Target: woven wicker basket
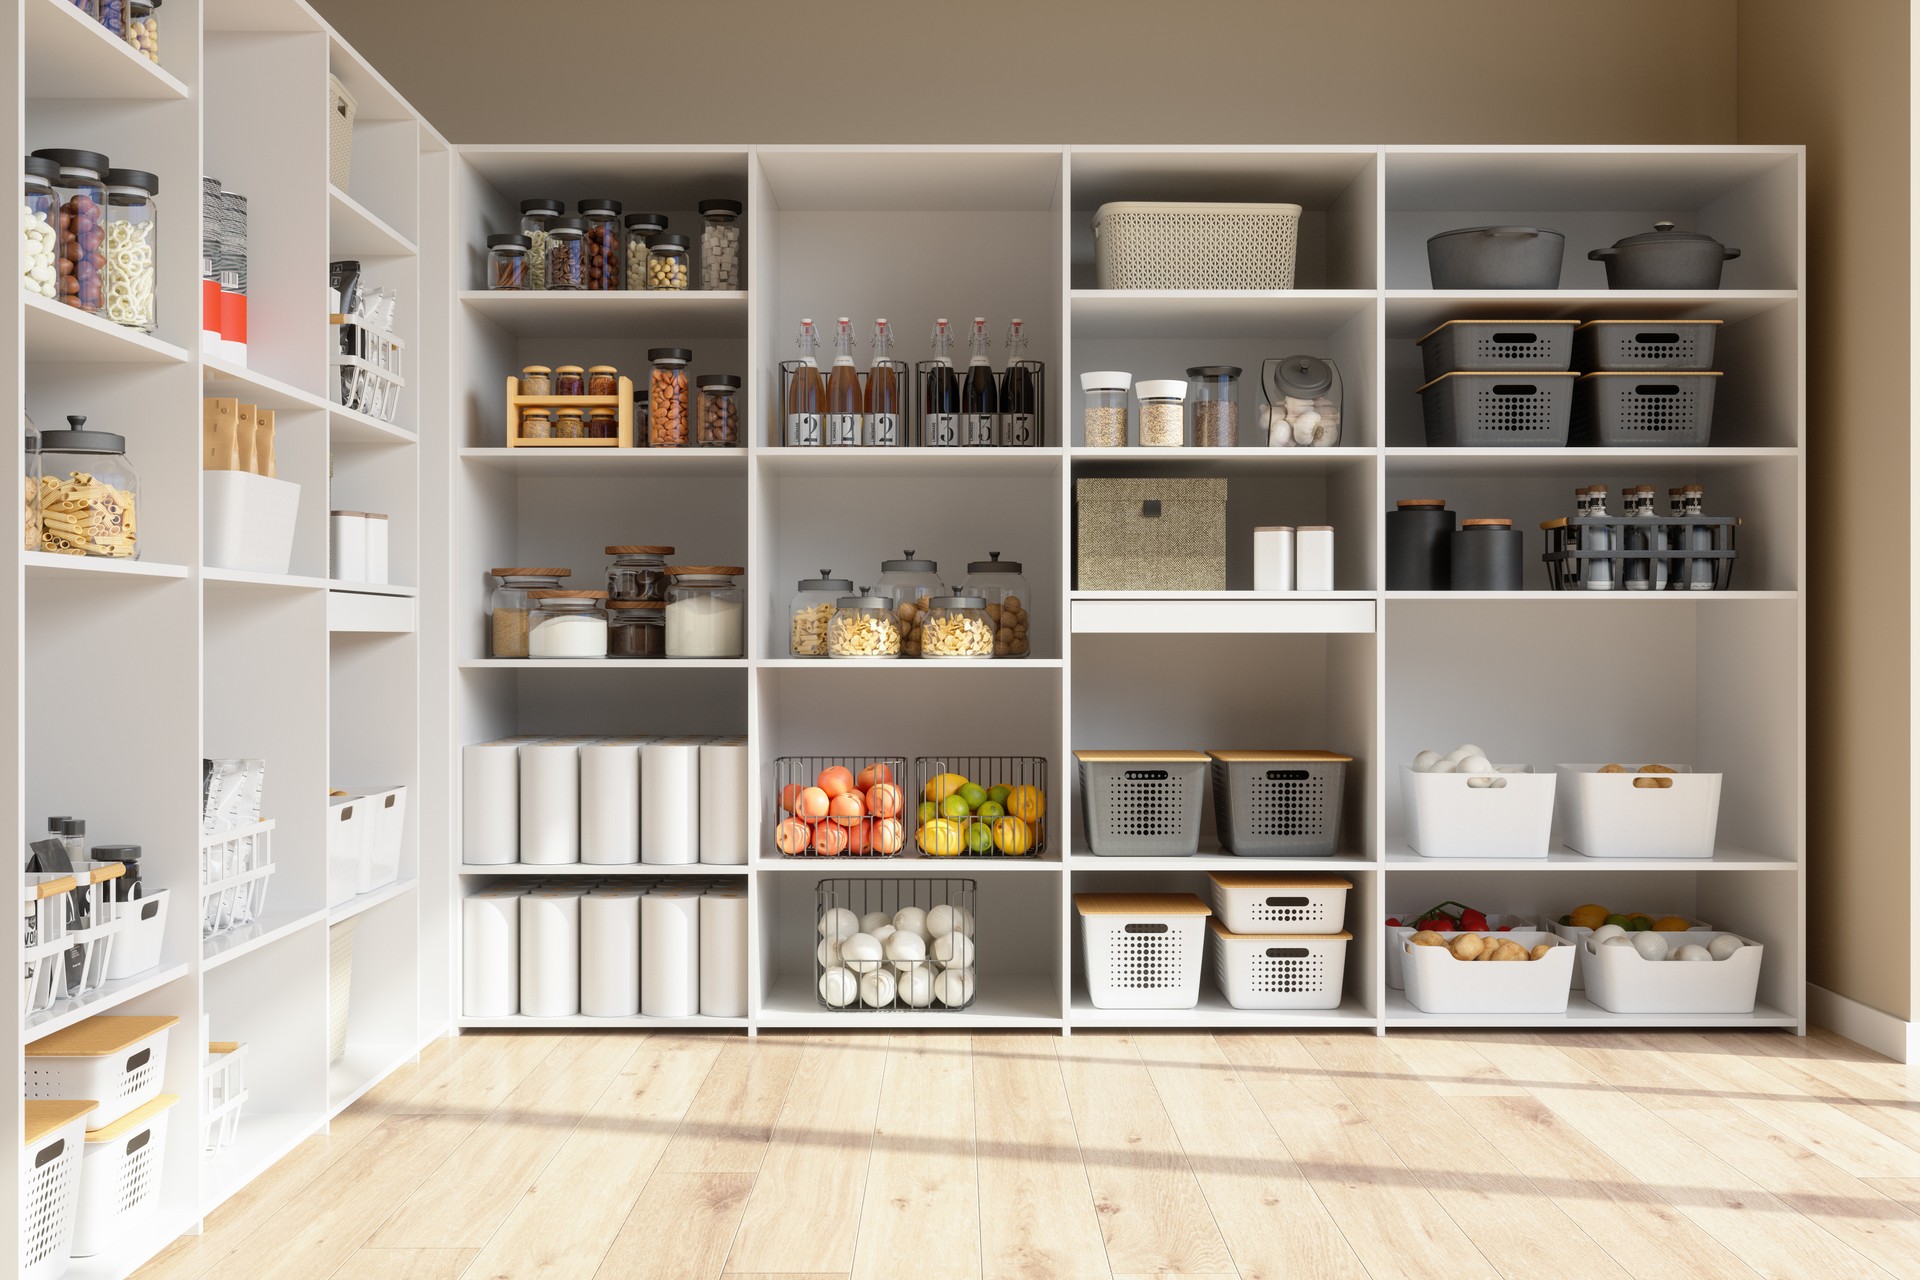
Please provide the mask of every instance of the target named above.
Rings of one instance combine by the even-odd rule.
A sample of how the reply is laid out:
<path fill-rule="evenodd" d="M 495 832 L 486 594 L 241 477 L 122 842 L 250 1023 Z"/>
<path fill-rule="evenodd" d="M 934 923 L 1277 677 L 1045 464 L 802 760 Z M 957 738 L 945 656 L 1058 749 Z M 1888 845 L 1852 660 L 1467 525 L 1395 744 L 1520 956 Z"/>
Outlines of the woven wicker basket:
<path fill-rule="evenodd" d="M 1087 478 L 1076 481 L 1076 589 L 1095 591 L 1218 591 L 1226 588 L 1226 479 L 1151 479 Z"/>
<path fill-rule="evenodd" d="M 1097 286 L 1102 289 L 1195 289 L 1292 290 L 1301 207 L 1295 204 L 1128 202 L 1102 204 L 1093 219 Z"/>
<path fill-rule="evenodd" d="M 349 918 L 329 927 L 329 1062 L 338 1063 L 345 1056 L 349 1026 L 354 933 L 357 919 Z"/>
<path fill-rule="evenodd" d="M 343 192 L 348 189 L 350 176 L 353 126 L 357 110 L 357 102 L 337 77 L 330 73 L 328 78 L 329 88 L 329 181 Z"/>

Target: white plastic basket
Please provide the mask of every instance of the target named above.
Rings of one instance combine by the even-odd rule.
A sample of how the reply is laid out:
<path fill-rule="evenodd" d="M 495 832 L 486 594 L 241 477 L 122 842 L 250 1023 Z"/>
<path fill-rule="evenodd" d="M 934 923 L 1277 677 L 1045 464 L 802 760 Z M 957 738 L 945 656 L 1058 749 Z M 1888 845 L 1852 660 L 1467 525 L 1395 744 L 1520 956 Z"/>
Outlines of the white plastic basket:
<path fill-rule="evenodd" d="M 203 524 L 203 563 L 210 567 L 286 575 L 290 567 L 302 486 L 290 481 L 239 471 L 209 470 L 202 472 Z"/>
<path fill-rule="evenodd" d="M 134 1227 L 152 1214 L 159 1200 L 170 1109 L 180 1100 L 176 1095 L 161 1094 L 115 1123 L 85 1134 L 74 1235 L 70 1250 L 73 1257 L 90 1257 L 111 1247 L 117 1234 Z"/>
<path fill-rule="evenodd" d="M 164 1079 L 169 1030 L 180 1021 L 173 1015 L 122 1016 L 105 1015 L 92 1017 L 26 1045 L 24 1093 L 28 1099 L 91 1099 L 98 1105 L 88 1120 L 93 1127 L 105 1127 L 157 1097 Z"/>
<path fill-rule="evenodd" d="M 1100 1009 L 1177 1009 L 1197 1006 L 1208 906 L 1192 894 L 1115 894 L 1075 893 L 1074 902 L 1081 926 L 1083 968 L 1091 1004 Z"/>
<path fill-rule="evenodd" d="M 53 1280 L 67 1272 L 79 1192 L 85 1123 L 95 1104 L 87 1101 L 51 1101 L 27 1102 L 25 1141 L 22 1151 L 20 1182 L 20 1274 L 23 1280 Z"/>
<path fill-rule="evenodd" d="M 329 1063 L 336 1063 L 344 1058 L 349 1030 L 354 930 L 358 917 L 352 917 L 329 928 Z"/>
<path fill-rule="evenodd" d="M 77 879 L 69 873 L 26 873 L 23 902 L 22 951 L 25 1010 L 28 1016 L 50 1010 L 64 991 L 64 956 L 70 944 L 66 927 L 67 894 L 77 887 Z"/>
<path fill-rule="evenodd" d="M 1294 285 L 1301 205 L 1284 203 L 1205 203 L 1124 201 L 1104 204 L 1095 211 L 1092 226 L 1099 289 L 1139 289 L 1290 290 Z"/>
<path fill-rule="evenodd" d="M 133 900 L 116 902 L 113 909 L 120 924 L 120 931 L 110 954 L 106 971 L 107 980 L 116 981 L 142 974 L 158 966 L 161 958 L 171 890 L 163 889 Z"/>
<path fill-rule="evenodd" d="M 1244 934 L 1226 930 L 1219 919 L 1209 921 L 1210 947 L 1214 980 L 1223 997 L 1236 1009 L 1324 1010 L 1337 1008 L 1341 1000 L 1347 951 L 1352 935 L 1345 931 L 1329 934 Z"/>
<path fill-rule="evenodd" d="M 327 835 L 327 902 L 329 907 L 339 906 L 351 900 L 358 892 L 362 866 L 367 856 L 367 845 L 373 824 L 366 796 L 356 794 L 329 796 Z"/>
<path fill-rule="evenodd" d="M 332 399 L 343 406 L 389 424 L 395 420 L 405 383 L 403 372 L 405 341 L 389 330 L 378 330 L 350 318 L 340 320 L 340 330 L 332 349 Z M 343 354 L 348 347 L 363 354 Z"/>
<path fill-rule="evenodd" d="M 1403 963 L 1405 944 L 1418 930 L 1410 926 L 1385 926 L 1386 938 L 1386 984 L 1391 989 L 1404 989 Z M 1508 926 L 1514 931 L 1542 929 L 1540 923 L 1524 916 L 1489 913 L 1487 918 L 1490 929 L 1496 931 Z M 1389 911 L 1388 917 L 1406 920 L 1409 913 Z M 1468 931 L 1445 930 L 1438 931 L 1443 937 L 1452 938 L 1456 933 Z"/>
<path fill-rule="evenodd" d="M 1683 766 L 1667 774 L 1601 773 L 1599 764 L 1563 764 L 1558 766 L 1557 806 L 1563 841 L 1568 848 L 1592 858 L 1709 858 L 1713 855 L 1723 774 L 1693 773 Z M 1651 781 L 1665 785 L 1636 787 L 1636 781 Z"/>
<path fill-rule="evenodd" d="M 1409 848 L 1427 858 L 1545 858 L 1550 848 L 1556 775 L 1535 773 L 1530 766 L 1500 766 L 1495 781 L 1505 786 L 1471 787 L 1469 775 L 1415 772 L 1409 765 L 1401 765 L 1400 774 Z"/>
<path fill-rule="evenodd" d="M 270 839 L 276 823 L 270 819 L 223 832 L 201 835 L 202 891 L 202 938 L 208 938 L 251 923 L 263 913 L 268 883 L 274 871 Z"/>
<path fill-rule="evenodd" d="M 1553 944 L 1553 951 L 1540 959 L 1523 962 L 1459 961 L 1445 948 L 1402 944 L 1405 996 L 1415 1008 L 1430 1014 L 1553 1014 L 1567 1011 L 1576 949 L 1550 932 L 1517 931 L 1500 935 L 1530 949 L 1543 942 Z"/>
<path fill-rule="evenodd" d="M 1668 938 L 1670 945 L 1681 945 L 1681 940 L 1700 941 L 1703 937 L 1709 941 L 1717 932 L 1709 923 L 1690 917 L 1682 916 L 1689 921 L 1690 928 L 1685 931 L 1672 931 L 1662 935 Z M 1548 926 L 1553 933 L 1577 947 L 1595 931 L 1588 928 L 1560 924 L 1556 922 Z M 1584 989 L 1584 965 L 1576 964 L 1572 984 L 1575 990 Z M 1676 912 L 1650 913 L 1653 919 L 1659 919 L 1667 915 L 1683 915 Z"/>
<path fill-rule="evenodd" d="M 1579 943 L 1580 966 L 1586 982 L 1586 999 L 1609 1012 L 1637 1014 L 1747 1014 L 1754 1010 L 1764 947 L 1743 937 L 1744 946 L 1725 960 L 1707 962 L 1647 961 L 1632 947 L 1596 945 L 1590 937 Z M 1715 935 L 1668 934 L 1669 938 L 1688 938 L 1705 946 Z"/>
<path fill-rule="evenodd" d="M 249 1095 L 245 1086 L 245 1066 L 248 1045 L 238 1042 L 212 1042 L 207 1045 L 202 1071 L 203 1103 L 202 1107 L 203 1149 L 210 1152 L 232 1144 L 236 1137 L 241 1114 Z"/>
<path fill-rule="evenodd" d="M 394 882 L 399 874 L 406 815 L 407 790 L 405 786 L 389 787 L 342 787 L 358 796 L 355 803 L 361 824 L 359 856 L 352 879 L 353 893 L 367 893 Z M 330 876 L 332 867 L 330 848 Z"/>
<path fill-rule="evenodd" d="M 348 190 L 351 168 L 351 156 L 354 120 L 357 113 L 357 101 L 337 77 L 330 73 L 328 77 L 329 93 L 329 181 L 342 191 Z"/>
<path fill-rule="evenodd" d="M 1328 934 L 1340 931 L 1344 922 L 1346 897 L 1352 886 L 1349 880 L 1338 876 L 1251 872 L 1209 873 L 1209 902 L 1215 919 L 1235 934 Z"/>

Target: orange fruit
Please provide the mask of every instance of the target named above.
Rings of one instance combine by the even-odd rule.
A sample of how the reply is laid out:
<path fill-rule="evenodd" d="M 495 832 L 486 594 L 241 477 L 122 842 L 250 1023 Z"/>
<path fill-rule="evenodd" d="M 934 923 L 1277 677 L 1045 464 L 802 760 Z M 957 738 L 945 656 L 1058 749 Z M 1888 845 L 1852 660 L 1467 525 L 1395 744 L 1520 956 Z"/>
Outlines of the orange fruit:
<path fill-rule="evenodd" d="M 1011 789 L 1005 802 L 1006 812 L 1031 826 L 1038 826 L 1046 808 L 1044 793 L 1037 786 L 1021 785 Z"/>
<path fill-rule="evenodd" d="M 1691 922 L 1681 917 L 1670 915 L 1662 917 L 1654 922 L 1652 926 L 1654 931 L 1663 932 L 1671 932 L 1686 931 L 1692 928 Z"/>
<path fill-rule="evenodd" d="M 1595 904 L 1585 904 L 1574 909 L 1569 916 L 1572 926 L 1587 929 L 1596 929 L 1605 924 L 1610 914 L 1606 907 Z"/>

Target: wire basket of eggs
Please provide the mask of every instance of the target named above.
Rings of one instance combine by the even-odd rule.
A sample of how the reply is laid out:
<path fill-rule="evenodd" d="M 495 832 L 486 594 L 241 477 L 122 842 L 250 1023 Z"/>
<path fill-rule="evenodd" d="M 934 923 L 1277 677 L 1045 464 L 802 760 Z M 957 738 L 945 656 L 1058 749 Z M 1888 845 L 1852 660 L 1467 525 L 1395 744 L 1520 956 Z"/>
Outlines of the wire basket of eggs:
<path fill-rule="evenodd" d="M 817 882 L 815 984 L 819 1007 L 852 1013 L 892 1010 L 956 1011 L 970 1007 L 976 996 L 976 882 L 970 878 L 834 878 Z"/>

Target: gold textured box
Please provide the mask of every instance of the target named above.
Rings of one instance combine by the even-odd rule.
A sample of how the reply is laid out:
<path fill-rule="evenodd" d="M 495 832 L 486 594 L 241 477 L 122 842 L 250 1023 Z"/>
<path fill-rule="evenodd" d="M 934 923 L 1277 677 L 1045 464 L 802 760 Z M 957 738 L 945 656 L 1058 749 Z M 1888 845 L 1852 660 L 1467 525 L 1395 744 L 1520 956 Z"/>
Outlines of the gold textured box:
<path fill-rule="evenodd" d="M 1210 478 L 1169 479 L 1085 478 L 1076 481 L 1076 589 L 1091 591 L 1217 591 L 1226 589 L 1226 534 L 1227 480 Z"/>

